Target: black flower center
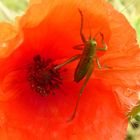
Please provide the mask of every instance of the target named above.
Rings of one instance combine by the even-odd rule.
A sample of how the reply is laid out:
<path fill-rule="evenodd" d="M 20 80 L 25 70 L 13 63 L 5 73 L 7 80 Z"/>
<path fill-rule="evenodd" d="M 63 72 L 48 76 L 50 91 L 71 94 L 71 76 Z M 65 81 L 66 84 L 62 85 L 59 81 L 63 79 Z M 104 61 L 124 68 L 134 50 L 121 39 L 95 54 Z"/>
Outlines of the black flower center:
<path fill-rule="evenodd" d="M 40 55 L 36 55 L 33 59 L 33 63 L 29 66 L 28 73 L 28 80 L 30 83 L 32 89 L 36 92 L 43 96 L 45 96 L 51 93 L 55 95 L 54 90 L 59 88 L 62 83 L 62 78 L 60 74 L 61 69 L 55 69 L 56 65 L 56 64 L 53 63 L 52 59 L 48 59 L 46 60 L 42 59 Z"/>

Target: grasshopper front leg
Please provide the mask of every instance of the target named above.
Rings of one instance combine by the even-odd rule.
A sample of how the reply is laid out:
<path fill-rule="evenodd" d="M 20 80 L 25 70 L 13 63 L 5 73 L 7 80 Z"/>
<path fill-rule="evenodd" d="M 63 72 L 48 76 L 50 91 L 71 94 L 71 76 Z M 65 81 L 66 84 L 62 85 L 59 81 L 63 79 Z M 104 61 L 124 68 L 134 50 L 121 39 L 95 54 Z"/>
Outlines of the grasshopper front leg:
<path fill-rule="evenodd" d="M 93 71 L 94 67 L 93 62 L 90 66 L 86 75 L 86 78 L 82 87 L 81 87 L 79 95 L 77 100 L 76 105 L 74 109 L 74 111 L 72 115 L 68 121 L 69 122 L 73 120 L 76 114 L 77 109 L 79 104 L 80 99 L 82 95 L 87 83 Z"/>
<path fill-rule="evenodd" d="M 106 51 L 107 50 L 107 46 L 105 42 L 104 41 L 104 37 L 102 33 L 100 33 L 100 34 L 102 38 L 102 42 L 103 48 L 98 48 L 95 50 L 100 51 Z"/>

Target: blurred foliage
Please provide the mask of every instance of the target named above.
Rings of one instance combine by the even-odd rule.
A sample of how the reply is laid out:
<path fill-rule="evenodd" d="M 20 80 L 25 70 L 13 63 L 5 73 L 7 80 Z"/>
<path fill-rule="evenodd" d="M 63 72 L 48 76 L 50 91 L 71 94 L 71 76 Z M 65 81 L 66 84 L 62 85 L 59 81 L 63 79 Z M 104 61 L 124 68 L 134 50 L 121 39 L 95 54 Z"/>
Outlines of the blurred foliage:
<path fill-rule="evenodd" d="M 106 0 L 109 2 L 119 11 L 124 14 L 129 21 L 130 23 L 136 30 L 139 42 L 140 42 L 140 0 Z M 14 18 L 19 15 L 22 15 L 25 10 L 26 9 L 28 4 L 28 0 L 0 0 L 0 21 L 3 21 L 14 22 Z M 132 119 L 128 127 L 128 134 L 126 140 L 140 140 L 140 126 L 139 128 L 140 122 L 140 116 L 139 114 L 139 118 L 137 114 L 137 118 Z"/>
<path fill-rule="evenodd" d="M 140 0 L 108 0 L 108 2 L 112 3 L 113 6 L 119 11 L 124 14 L 129 21 L 130 23 L 136 30 L 139 43 L 140 45 Z"/>
<path fill-rule="evenodd" d="M 17 16 L 22 15 L 26 8 L 28 4 L 28 0 L 0 0 L 0 21 L 3 21 L 14 22 L 15 17 Z"/>
<path fill-rule="evenodd" d="M 23 11 L 27 5 L 27 0 L 2 0 L 0 1 L 4 4 L 10 9 L 14 11 L 19 12 Z M 19 3 L 19 1 L 20 1 L 20 2 Z"/>

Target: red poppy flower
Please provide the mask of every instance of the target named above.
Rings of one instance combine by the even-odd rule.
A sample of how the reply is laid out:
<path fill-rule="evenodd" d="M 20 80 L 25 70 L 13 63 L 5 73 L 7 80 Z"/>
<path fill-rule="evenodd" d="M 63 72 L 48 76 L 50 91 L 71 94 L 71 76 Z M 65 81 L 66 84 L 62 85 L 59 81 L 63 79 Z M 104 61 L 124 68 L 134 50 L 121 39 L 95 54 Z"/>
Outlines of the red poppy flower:
<path fill-rule="evenodd" d="M 0 42 L 0 92 L 0 139 L 5 140 L 20 140 L 24 139 L 35 140 L 43 139 L 56 140 L 60 139 L 69 140 L 117 140 L 124 140 L 127 126 L 126 114 L 129 109 L 137 100 L 136 94 L 139 89 L 140 83 L 139 70 L 140 72 L 140 59 L 139 61 L 140 52 L 137 45 L 135 32 L 123 16 L 111 7 L 112 6 L 102 0 L 57 0 L 53 1 L 49 0 L 31 0 L 30 6 L 25 15 L 18 20 L 18 26 L 14 27 L 12 25 L 1 23 Z M 98 70 L 96 67 L 85 89 L 80 101 L 76 116 L 71 122 L 67 122 L 74 109 L 78 94 L 83 82 L 77 83 L 73 82 L 73 78 L 74 72 L 77 62 L 72 63 L 63 67 L 59 70 L 54 71 L 53 69 L 56 65 L 60 64 L 69 58 L 81 52 L 73 49 L 73 46 L 82 43 L 79 32 L 81 22 L 78 8 L 82 11 L 84 19 L 84 35 L 88 38 L 91 32 L 93 38 L 97 32 L 102 32 L 104 39 L 108 46 L 108 50 L 103 54 L 98 54 L 101 64 L 109 66 L 111 68 Z M 97 36 L 96 40 L 99 46 L 101 46 L 101 38 Z"/>

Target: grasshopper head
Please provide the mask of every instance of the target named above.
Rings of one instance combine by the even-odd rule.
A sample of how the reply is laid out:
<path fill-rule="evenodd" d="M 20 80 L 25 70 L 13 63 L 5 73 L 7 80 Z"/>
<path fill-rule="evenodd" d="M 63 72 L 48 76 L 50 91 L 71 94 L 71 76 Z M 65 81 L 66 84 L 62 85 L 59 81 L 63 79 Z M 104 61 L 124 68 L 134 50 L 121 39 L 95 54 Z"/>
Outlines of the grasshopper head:
<path fill-rule="evenodd" d="M 94 39 L 90 39 L 89 42 L 90 46 L 96 46 L 97 44 L 96 40 Z"/>

